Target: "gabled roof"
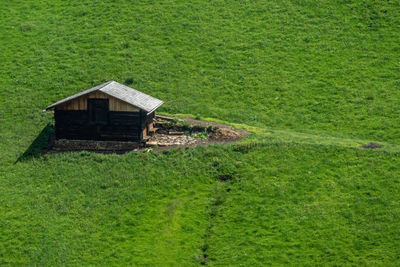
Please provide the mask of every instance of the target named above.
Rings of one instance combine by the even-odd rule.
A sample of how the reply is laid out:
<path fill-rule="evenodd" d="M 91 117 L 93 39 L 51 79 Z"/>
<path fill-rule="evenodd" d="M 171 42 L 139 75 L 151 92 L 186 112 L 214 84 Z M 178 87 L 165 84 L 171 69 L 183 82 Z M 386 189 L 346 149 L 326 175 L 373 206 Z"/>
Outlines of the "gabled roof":
<path fill-rule="evenodd" d="M 57 102 L 47 107 L 45 110 L 46 111 L 53 108 L 58 105 L 79 97 L 90 93 L 96 91 L 100 91 L 104 93 L 141 109 L 149 113 L 153 112 L 156 109 L 163 104 L 163 101 L 141 92 L 119 83 L 114 81 L 110 81 L 68 97 Z"/>

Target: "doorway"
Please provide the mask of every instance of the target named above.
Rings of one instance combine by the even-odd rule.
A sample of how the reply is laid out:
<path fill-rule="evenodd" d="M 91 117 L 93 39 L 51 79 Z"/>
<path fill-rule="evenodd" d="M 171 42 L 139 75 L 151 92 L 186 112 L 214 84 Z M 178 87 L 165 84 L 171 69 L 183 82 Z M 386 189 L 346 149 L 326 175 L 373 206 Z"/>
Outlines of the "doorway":
<path fill-rule="evenodd" d="M 108 124 L 109 101 L 108 99 L 98 99 L 94 98 L 92 99 L 88 99 L 87 101 L 89 116 L 89 120 L 90 124 L 100 125 L 104 125 Z"/>

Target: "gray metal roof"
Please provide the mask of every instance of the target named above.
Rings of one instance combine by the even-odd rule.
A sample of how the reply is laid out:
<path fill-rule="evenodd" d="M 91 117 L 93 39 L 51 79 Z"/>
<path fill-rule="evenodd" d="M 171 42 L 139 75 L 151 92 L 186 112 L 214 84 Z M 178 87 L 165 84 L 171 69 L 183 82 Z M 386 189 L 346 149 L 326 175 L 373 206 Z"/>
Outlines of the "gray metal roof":
<path fill-rule="evenodd" d="M 114 81 L 110 81 L 68 97 L 57 102 L 47 107 L 45 111 L 53 108 L 58 105 L 79 97 L 98 90 L 102 92 L 118 99 L 141 109 L 149 113 L 153 112 L 156 109 L 163 104 L 163 101 L 141 92 L 119 83 Z"/>

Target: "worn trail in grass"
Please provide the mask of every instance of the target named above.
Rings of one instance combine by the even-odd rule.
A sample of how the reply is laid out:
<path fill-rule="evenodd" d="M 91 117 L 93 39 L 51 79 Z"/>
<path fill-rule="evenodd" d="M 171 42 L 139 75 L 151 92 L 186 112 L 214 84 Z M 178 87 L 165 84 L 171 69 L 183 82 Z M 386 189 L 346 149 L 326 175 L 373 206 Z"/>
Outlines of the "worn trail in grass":
<path fill-rule="evenodd" d="M 292 130 L 280 130 L 268 128 L 244 127 L 253 132 L 258 136 L 254 139 L 250 138 L 249 141 L 254 140 L 257 142 L 263 142 L 263 140 L 268 140 L 268 142 L 291 142 L 301 144 L 318 144 L 328 146 L 333 146 L 353 148 L 359 148 L 363 145 L 371 143 L 376 143 L 382 146 L 377 150 L 393 153 L 400 153 L 400 145 L 396 144 L 392 144 L 387 142 L 383 142 L 375 140 L 365 140 L 353 138 L 344 138 L 313 134 L 297 132 Z"/>
<path fill-rule="evenodd" d="M 361 148 L 361 146 L 371 143 L 376 143 L 381 146 L 378 150 L 392 153 L 396 153 L 400 152 L 400 145 L 378 140 L 373 140 L 344 137 L 338 137 L 326 135 L 321 135 L 321 133 L 312 133 L 300 132 L 289 129 L 279 129 L 268 127 L 257 127 L 244 124 L 232 123 L 212 118 L 204 118 L 205 121 L 215 122 L 233 126 L 234 127 L 248 131 L 253 134 L 248 138 L 242 140 L 242 143 L 268 143 L 277 142 L 288 143 L 309 144 L 355 148 Z M 177 117 L 194 117 L 192 114 L 176 114 Z M 165 114 L 168 115 L 173 116 L 173 114 Z"/>
<path fill-rule="evenodd" d="M 207 205 L 212 184 L 210 170 L 204 167 L 205 162 L 197 158 L 198 152 L 182 153 L 178 151 L 171 151 L 166 153 L 151 154 L 99 155 L 88 153 L 70 153 L 47 156 L 16 163 L 0 176 L 0 258 L 0 265 L 30 264 L 51 266 L 68 264 L 91 265 L 129 265 L 134 264 L 165 265 L 197 263 L 195 255 L 200 254 L 203 233 L 207 226 Z"/>

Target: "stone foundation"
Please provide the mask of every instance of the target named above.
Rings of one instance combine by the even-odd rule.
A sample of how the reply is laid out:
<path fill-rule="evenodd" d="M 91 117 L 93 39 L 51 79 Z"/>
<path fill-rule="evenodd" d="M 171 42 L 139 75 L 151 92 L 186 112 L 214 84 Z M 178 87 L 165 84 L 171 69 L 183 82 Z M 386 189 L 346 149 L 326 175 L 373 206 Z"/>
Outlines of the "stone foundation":
<path fill-rule="evenodd" d="M 54 141 L 54 146 L 53 144 L 52 150 L 59 151 L 95 151 L 115 153 L 121 152 L 125 152 L 140 148 L 140 143 L 136 142 L 109 141 L 80 140 L 74 140 L 60 139 Z"/>

